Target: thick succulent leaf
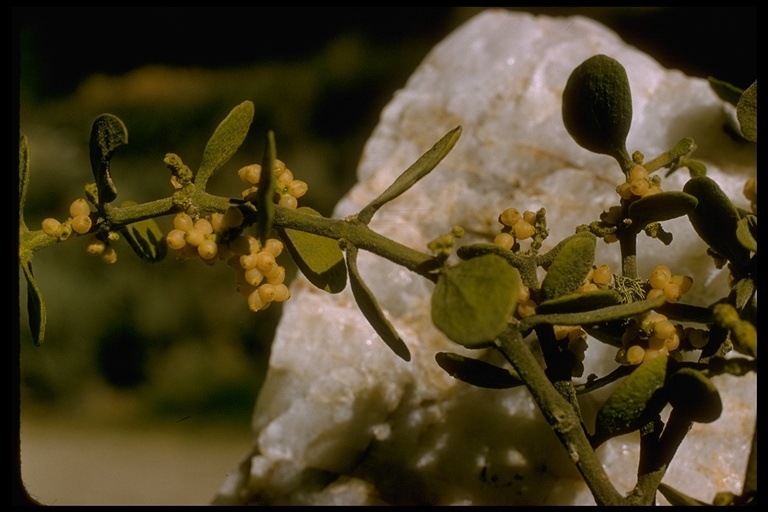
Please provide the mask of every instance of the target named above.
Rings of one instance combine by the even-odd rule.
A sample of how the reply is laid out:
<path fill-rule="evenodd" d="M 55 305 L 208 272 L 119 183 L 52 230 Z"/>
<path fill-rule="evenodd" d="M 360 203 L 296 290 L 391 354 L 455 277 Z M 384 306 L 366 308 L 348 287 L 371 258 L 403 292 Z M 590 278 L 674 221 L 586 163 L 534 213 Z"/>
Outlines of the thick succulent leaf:
<path fill-rule="evenodd" d="M 435 356 L 436 363 L 451 376 L 464 382 L 481 388 L 504 389 L 520 386 L 525 383 L 514 369 L 504 369 L 487 362 L 463 356 L 459 354 L 447 352 L 438 352 Z"/>
<path fill-rule="evenodd" d="M 339 293 L 346 287 L 347 272 L 343 253 L 336 240 L 292 229 L 278 227 L 277 230 L 281 239 L 285 244 L 295 263 L 305 276 L 313 285 L 330 293 Z M 299 207 L 297 211 L 320 216 L 319 212 L 307 207 Z"/>
<path fill-rule="evenodd" d="M 491 254 L 486 254 L 443 269 L 440 274 L 431 300 L 432 319 L 435 325 L 453 341 L 468 348 L 478 348 L 490 343 L 505 330 L 515 308 L 521 283 L 520 272 L 501 257 Z"/>
<path fill-rule="evenodd" d="M 757 252 L 757 215 L 747 214 L 738 221 L 737 226 L 737 231 L 736 235 L 738 240 L 744 248 L 751 252 Z"/>
<path fill-rule="evenodd" d="M 593 234 L 589 236 L 583 235 L 570 238 L 560 249 L 549 268 L 541 286 L 541 302 L 548 301 L 572 293 L 582 285 L 584 279 L 592 268 L 595 253 L 596 239 Z"/>
<path fill-rule="evenodd" d="M 737 232 L 740 215 L 737 209 L 715 181 L 705 176 L 699 176 L 690 179 L 685 185 L 683 191 L 695 197 L 698 201 L 697 206 L 688 213 L 689 220 L 697 233 L 715 252 L 726 258 L 739 268 L 744 268 L 749 262 L 749 251 L 738 241 Z"/>
<path fill-rule="evenodd" d="M 114 201 L 117 195 L 117 191 L 113 183 L 110 172 L 110 161 L 115 150 L 119 147 L 128 143 L 128 132 L 123 122 L 117 117 L 111 114 L 102 114 L 93 123 L 90 141 L 90 161 L 98 192 L 98 200 L 101 205 Z"/>
<path fill-rule="evenodd" d="M 755 81 L 746 89 L 740 98 L 737 105 L 737 116 L 742 134 L 747 140 L 757 142 L 757 82 Z"/>
<path fill-rule="evenodd" d="M 562 115 L 566 130 L 579 145 L 591 152 L 613 156 L 624 168 L 631 163 L 626 148 L 626 139 L 630 129 L 632 118 L 632 97 L 626 70 L 617 60 L 601 54 L 589 58 L 581 64 L 571 73 L 564 89 L 562 101 Z"/>
<path fill-rule="evenodd" d="M 358 219 L 367 224 L 379 208 L 402 194 L 433 170 L 443 158 L 447 155 L 457 142 L 461 134 L 460 125 L 449 132 L 405 171 L 379 196 L 366 206 L 358 215 Z"/>
<path fill-rule="evenodd" d="M 144 260 L 153 263 L 162 261 L 167 253 L 167 245 L 164 234 L 154 219 L 146 219 L 123 227 L 120 232 L 138 256 Z M 121 206 L 128 206 L 137 204 L 136 202 L 130 201 L 126 201 Z"/>
<path fill-rule="evenodd" d="M 204 190 L 210 177 L 226 163 L 235 153 L 243 143 L 250 127 L 254 114 L 254 104 L 250 101 L 245 101 L 234 108 L 216 129 L 205 147 L 201 163 L 195 177 L 196 186 Z"/>
<path fill-rule="evenodd" d="M 698 202 L 695 197 L 684 192 L 674 191 L 663 192 L 643 197 L 633 202 L 629 207 L 628 214 L 633 223 L 633 227 L 639 231 L 652 222 L 659 222 L 669 220 L 686 215 L 695 208 Z"/>
<path fill-rule="evenodd" d="M 717 389 L 710 379 L 701 372 L 693 368 L 684 367 L 679 369 L 668 378 L 664 386 L 668 401 L 679 413 L 683 413 L 693 421 L 703 423 L 710 423 L 718 419 L 722 413 L 722 401 Z"/>
<path fill-rule="evenodd" d="M 664 399 L 662 390 L 669 374 L 674 370 L 676 363 L 667 356 L 662 355 L 642 363 L 618 386 L 597 413 L 594 439 L 596 446 L 612 437 L 628 433 L 638 429 L 662 410 L 666 403 Z"/>
<path fill-rule="evenodd" d="M 618 292 L 610 289 L 600 289 L 590 292 L 577 294 L 575 293 L 566 295 L 540 303 L 536 308 L 536 314 L 574 313 L 578 312 L 591 311 L 605 307 L 616 305 L 621 303 L 622 297 Z"/>
<path fill-rule="evenodd" d="M 256 207 L 257 211 L 256 216 L 256 230 L 259 239 L 264 246 L 272 228 L 274 214 L 274 190 L 273 190 L 275 178 L 274 172 L 276 168 L 276 148 L 273 131 L 269 131 L 265 151 L 257 192 Z"/>
<path fill-rule="evenodd" d="M 393 326 L 385 316 L 377 300 L 363 280 L 359 273 L 357 265 L 357 248 L 351 245 L 347 250 L 347 264 L 351 289 L 356 302 L 362 313 L 384 342 L 391 348 L 394 353 L 406 361 L 410 361 L 410 353 L 406 345 Z"/>
<path fill-rule="evenodd" d="M 41 292 L 35 280 L 33 273 L 32 265 L 30 259 L 26 259 L 20 262 L 27 282 L 27 307 L 30 327 L 34 344 L 38 346 L 43 343 L 44 339 L 46 323 L 46 309 L 44 300 Z"/>

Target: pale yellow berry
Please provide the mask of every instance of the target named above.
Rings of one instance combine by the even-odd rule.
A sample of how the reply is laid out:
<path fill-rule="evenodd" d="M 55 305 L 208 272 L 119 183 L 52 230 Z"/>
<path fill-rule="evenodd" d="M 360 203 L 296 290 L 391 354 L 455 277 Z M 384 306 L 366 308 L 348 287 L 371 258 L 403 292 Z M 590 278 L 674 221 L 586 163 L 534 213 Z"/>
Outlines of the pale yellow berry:
<path fill-rule="evenodd" d="M 650 187 L 649 182 L 645 179 L 638 179 L 630 182 L 630 190 L 633 195 L 642 197 L 647 193 Z"/>
<path fill-rule="evenodd" d="M 308 185 L 304 181 L 298 180 L 293 180 L 288 187 L 288 193 L 293 196 L 299 198 L 303 196 L 307 193 L 308 189 Z"/>
<path fill-rule="evenodd" d="M 630 183 L 626 182 L 616 187 L 616 191 L 622 199 L 627 200 L 631 199 L 634 196 L 630 188 Z"/>
<path fill-rule="evenodd" d="M 114 264 L 117 260 L 117 256 L 116 252 L 112 246 L 107 246 L 104 250 L 100 255 L 100 258 L 105 262 L 109 264 Z"/>
<path fill-rule="evenodd" d="M 676 333 L 665 340 L 664 347 L 670 353 L 678 349 L 680 344 L 680 339 L 677 333 Z"/>
<path fill-rule="evenodd" d="M 91 229 L 92 225 L 92 220 L 89 215 L 78 215 L 72 218 L 71 223 L 72 228 L 76 233 L 81 234 L 85 234 Z"/>
<path fill-rule="evenodd" d="M 662 289 L 671 281 L 672 275 L 671 271 L 666 265 L 660 264 L 653 269 L 649 279 L 649 284 L 654 288 L 658 289 Z"/>
<path fill-rule="evenodd" d="M 672 322 L 667 319 L 661 319 L 653 324 L 653 335 L 659 338 L 664 339 L 668 338 L 676 334 L 676 327 Z"/>
<path fill-rule="evenodd" d="M 174 216 L 173 223 L 174 228 L 185 232 L 189 231 L 194 227 L 194 222 L 191 216 L 184 212 L 180 212 Z"/>
<path fill-rule="evenodd" d="M 208 235 L 214 232 L 213 226 L 207 218 L 203 217 L 195 221 L 193 229 L 199 231 L 204 235 Z"/>
<path fill-rule="evenodd" d="M 510 249 L 515 245 L 515 240 L 514 236 L 509 233 L 504 232 L 497 234 L 494 240 L 494 244 L 501 247 L 505 249 Z"/>
<path fill-rule="evenodd" d="M 534 226 L 528 222 L 524 219 L 520 219 L 514 226 L 513 229 L 515 236 L 518 240 L 524 240 L 530 237 L 534 234 L 535 230 Z"/>
<path fill-rule="evenodd" d="M 663 292 L 666 300 L 671 303 L 675 303 L 679 301 L 683 294 L 679 286 L 673 283 L 669 283 L 664 287 Z"/>
<path fill-rule="evenodd" d="M 58 236 L 59 231 L 62 224 L 57 220 L 53 218 L 45 218 L 42 223 L 42 229 L 44 233 L 50 236 Z"/>
<path fill-rule="evenodd" d="M 631 169 L 629 175 L 629 180 L 630 182 L 641 179 L 646 181 L 649 177 L 649 174 L 646 168 L 641 165 L 637 165 Z"/>
<path fill-rule="evenodd" d="M 654 359 L 663 355 L 669 355 L 668 351 L 663 347 L 659 349 L 649 349 L 645 350 L 644 356 L 643 358 L 643 362 L 648 361 Z"/>
<path fill-rule="evenodd" d="M 289 209 L 294 210 L 297 208 L 298 204 L 297 198 L 289 194 L 281 195 L 278 204 L 283 207 Z"/>
<path fill-rule="evenodd" d="M 256 256 L 256 267 L 264 274 L 269 274 L 272 270 L 277 264 L 274 256 L 271 252 L 267 251 L 260 251 Z"/>
<path fill-rule="evenodd" d="M 262 167 L 258 164 L 252 164 L 242 168 L 238 171 L 238 175 L 242 181 L 248 184 L 253 185 L 257 185 L 260 180 L 260 175 Z"/>
<path fill-rule="evenodd" d="M 530 299 L 530 290 L 528 286 L 524 285 L 522 285 L 519 290 L 517 301 L 519 303 L 524 303 Z"/>
<path fill-rule="evenodd" d="M 612 274 L 610 268 L 605 264 L 597 267 L 593 273 L 592 278 L 593 282 L 599 285 L 606 285 L 610 283 L 612 278 Z"/>
<path fill-rule="evenodd" d="M 206 239 L 197 246 L 197 250 L 200 257 L 205 260 L 210 260 L 216 257 L 218 250 L 217 244 L 214 240 Z"/>
<path fill-rule="evenodd" d="M 206 240 L 206 234 L 199 230 L 194 228 L 187 232 L 185 236 L 186 243 L 191 246 L 197 247 Z"/>
<path fill-rule="evenodd" d="M 289 169 L 285 169 L 281 171 L 276 171 L 277 180 L 281 185 L 287 186 L 293 182 L 294 178 L 292 173 Z"/>
<path fill-rule="evenodd" d="M 284 162 L 281 160 L 277 159 L 276 158 L 274 162 L 275 164 L 275 171 L 274 171 L 276 175 L 281 175 L 282 171 L 286 170 L 286 166 Z"/>
<path fill-rule="evenodd" d="M 279 284 L 275 286 L 275 292 L 274 301 L 279 302 L 284 302 L 290 298 L 290 293 L 288 287 L 284 284 Z"/>
<path fill-rule="evenodd" d="M 256 267 L 257 263 L 258 255 L 261 253 L 249 253 L 240 256 L 239 261 L 241 267 L 247 270 Z"/>
<path fill-rule="evenodd" d="M 515 208 L 508 208 L 501 213 L 499 220 L 503 225 L 510 227 L 514 226 L 522 217 L 518 210 Z"/>
<path fill-rule="evenodd" d="M 94 236 L 90 238 L 87 242 L 85 246 L 85 251 L 90 255 L 96 256 L 97 255 L 101 255 L 107 247 L 104 241 L 99 239 Z"/>
<path fill-rule="evenodd" d="M 78 198 L 73 201 L 70 206 L 69 211 L 71 217 L 86 216 L 91 213 L 90 207 L 87 201 L 82 198 Z"/>
<path fill-rule="evenodd" d="M 266 306 L 265 302 L 263 301 L 259 292 L 260 288 L 252 291 L 247 297 L 247 302 L 248 306 L 251 311 L 256 312 L 265 308 Z"/>
<path fill-rule="evenodd" d="M 276 265 L 269 273 L 265 275 L 266 279 L 269 284 L 276 285 L 283 283 L 286 277 L 285 272 L 285 268 L 281 266 Z"/>
<path fill-rule="evenodd" d="M 633 365 L 637 365 L 641 363 L 644 359 L 646 351 L 644 348 L 638 345 L 633 345 L 627 349 L 626 354 L 626 360 L 628 364 Z"/>
<path fill-rule="evenodd" d="M 179 229 L 172 229 L 166 236 L 166 242 L 169 248 L 175 250 L 179 250 L 183 248 L 186 244 L 186 232 Z"/>
<path fill-rule="evenodd" d="M 576 328 L 576 326 L 554 325 L 553 330 L 556 340 L 562 340 L 566 338 L 570 332 Z"/>
<path fill-rule="evenodd" d="M 679 287 L 682 294 L 686 293 L 691 289 L 693 280 L 690 276 L 679 275 L 675 275 L 671 277 L 670 283 L 675 284 Z"/>
<path fill-rule="evenodd" d="M 577 289 L 575 293 L 585 293 L 592 292 L 598 290 L 598 286 L 594 283 L 586 283 Z"/>
<path fill-rule="evenodd" d="M 646 299 L 649 300 L 653 300 L 659 297 L 664 295 L 664 291 L 663 289 L 653 288 L 647 294 Z"/>
<path fill-rule="evenodd" d="M 255 267 L 253 267 L 244 271 L 244 277 L 245 281 L 254 286 L 259 285 L 262 281 L 264 277 L 262 273 Z"/>
<path fill-rule="evenodd" d="M 264 303 L 268 303 L 273 301 L 276 295 L 276 286 L 266 283 L 258 287 L 258 292 L 259 296 Z"/>
<path fill-rule="evenodd" d="M 217 212 L 213 212 L 210 217 L 210 223 L 212 227 L 214 233 L 218 233 L 227 227 L 224 224 L 224 214 Z"/>
<path fill-rule="evenodd" d="M 276 258 L 281 254 L 284 247 L 283 243 L 279 239 L 271 238 L 266 241 L 264 249 L 270 252 Z"/>

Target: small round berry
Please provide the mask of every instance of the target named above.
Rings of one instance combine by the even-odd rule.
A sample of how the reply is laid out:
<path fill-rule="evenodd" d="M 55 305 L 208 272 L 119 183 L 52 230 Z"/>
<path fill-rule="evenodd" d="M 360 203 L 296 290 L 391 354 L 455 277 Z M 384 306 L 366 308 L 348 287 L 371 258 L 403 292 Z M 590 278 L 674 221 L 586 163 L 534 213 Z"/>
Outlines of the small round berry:
<path fill-rule="evenodd" d="M 257 263 L 257 258 L 260 253 L 249 253 L 240 256 L 239 261 L 241 267 L 246 270 L 256 267 Z"/>
<path fill-rule="evenodd" d="M 649 284 L 654 288 L 658 289 L 662 289 L 671 281 L 672 275 L 671 271 L 666 265 L 660 264 L 655 267 L 652 271 L 651 275 L 649 279 Z"/>
<path fill-rule="evenodd" d="M 509 208 L 504 210 L 499 217 L 499 222 L 506 226 L 511 227 L 515 225 L 522 217 L 518 210 L 515 208 Z"/>
<path fill-rule="evenodd" d="M 264 250 L 269 251 L 276 258 L 281 254 L 284 247 L 283 243 L 279 239 L 271 238 L 266 241 L 265 245 Z"/>
<path fill-rule="evenodd" d="M 69 211 L 72 218 L 83 215 L 88 216 L 91 212 L 90 207 L 87 201 L 82 198 L 78 198 L 73 201 L 70 206 Z"/>
<path fill-rule="evenodd" d="M 663 289 L 653 288 L 647 293 L 646 298 L 648 300 L 653 300 L 659 297 L 664 295 L 664 291 Z"/>
<path fill-rule="evenodd" d="M 50 236 L 58 236 L 61 225 L 59 221 L 53 218 L 45 218 L 42 223 L 42 229 L 44 233 Z"/>
<path fill-rule="evenodd" d="M 265 275 L 268 283 L 273 285 L 277 285 L 283 283 L 286 277 L 285 272 L 285 268 L 281 266 L 276 265 L 272 270 L 272 271 Z"/>
<path fill-rule="evenodd" d="M 185 236 L 186 243 L 194 247 L 197 247 L 206 240 L 206 235 L 202 231 L 193 228 L 193 229 L 187 232 Z"/>
<path fill-rule="evenodd" d="M 174 229 L 180 230 L 186 232 L 191 230 L 194 226 L 194 222 L 191 216 L 184 212 L 180 212 L 174 217 L 173 222 Z"/>
<path fill-rule="evenodd" d="M 650 186 L 647 180 L 643 179 L 638 179 L 630 182 L 630 190 L 633 195 L 642 197 L 649 191 Z"/>
<path fill-rule="evenodd" d="M 265 283 L 258 287 L 258 293 L 261 299 L 265 303 L 269 303 L 273 301 L 276 295 L 276 290 L 275 286 L 268 283 Z"/>
<path fill-rule="evenodd" d="M 107 247 L 104 241 L 99 239 L 94 236 L 89 239 L 85 246 L 85 251 L 90 255 L 96 256 L 102 254 Z"/>
<path fill-rule="evenodd" d="M 209 239 L 205 239 L 197 246 L 197 250 L 200 257 L 205 260 L 210 260 L 216 257 L 218 250 L 217 243 L 213 240 Z"/>
<path fill-rule="evenodd" d="M 195 221 L 193 229 L 198 231 L 205 235 L 213 234 L 214 230 L 212 224 L 207 218 L 203 217 Z"/>
<path fill-rule="evenodd" d="M 252 164 L 247 166 L 243 167 L 238 171 L 238 175 L 243 182 L 252 185 L 257 185 L 260 180 L 260 175 L 262 167 L 258 164 Z"/>
<path fill-rule="evenodd" d="M 263 274 L 255 267 L 253 267 L 244 271 L 244 277 L 245 281 L 254 286 L 256 286 L 260 284 L 264 278 Z"/>
<path fill-rule="evenodd" d="M 604 264 L 597 267 L 593 273 L 592 278 L 593 282 L 599 285 L 606 285 L 610 283 L 612 278 L 612 274 L 609 266 Z"/>
<path fill-rule="evenodd" d="M 91 229 L 92 225 L 92 220 L 89 215 L 79 215 L 72 218 L 71 223 L 72 228 L 76 233 L 81 234 L 85 234 Z"/>
<path fill-rule="evenodd" d="M 117 256 L 116 252 L 112 246 L 107 246 L 104 250 L 100 255 L 100 258 L 105 262 L 109 264 L 114 264 L 117 260 Z"/>
<path fill-rule="evenodd" d="M 297 208 L 298 204 L 297 198 L 289 194 L 285 194 L 280 196 L 279 205 L 288 209 L 294 210 Z"/>
<path fill-rule="evenodd" d="M 496 235 L 493 243 L 496 245 L 506 249 L 510 249 L 514 246 L 515 242 L 514 236 L 509 233 L 503 232 Z"/>
<path fill-rule="evenodd" d="M 179 250 L 183 248 L 186 244 L 186 232 L 179 229 L 172 229 L 166 236 L 166 242 L 169 248 L 175 250 Z"/>
<path fill-rule="evenodd" d="M 594 283 L 586 283 L 577 289 L 575 293 L 585 293 L 592 292 L 598 290 L 598 286 Z"/>
<path fill-rule="evenodd" d="M 644 359 L 646 351 L 644 348 L 639 345 L 633 345 L 627 349 L 626 354 L 626 360 L 629 365 L 637 365 L 641 363 Z"/>
<path fill-rule="evenodd" d="M 530 290 L 528 286 L 524 285 L 522 285 L 519 290 L 519 293 L 517 298 L 517 302 L 520 303 L 524 303 L 530 299 Z"/>
<path fill-rule="evenodd" d="M 266 306 L 265 302 L 262 299 L 259 292 L 259 289 L 256 289 L 247 296 L 247 302 L 248 306 L 251 311 L 256 312 L 265 308 Z"/>
<path fill-rule="evenodd" d="M 530 223 L 523 219 L 521 219 L 515 224 L 513 228 L 515 235 L 517 239 L 522 240 L 526 239 L 530 237 L 534 234 L 535 230 L 534 226 Z"/>
<path fill-rule="evenodd" d="M 623 200 L 628 200 L 632 199 L 633 195 L 632 191 L 630 189 L 630 182 L 625 182 L 616 187 L 616 191 L 620 196 Z"/>
<path fill-rule="evenodd" d="M 647 180 L 649 177 L 649 173 L 646 168 L 641 165 L 637 165 L 631 169 L 629 173 L 629 181 L 631 182 L 637 180 Z"/>
<path fill-rule="evenodd" d="M 658 321 L 653 324 L 653 335 L 659 338 L 664 339 L 668 338 L 676 334 L 676 327 L 672 322 L 667 319 L 663 319 Z"/>
<path fill-rule="evenodd" d="M 663 355 L 668 355 L 668 351 L 663 347 L 659 349 L 649 349 L 645 350 L 644 356 L 643 358 L 643 362 L 651 360 Z"/>
<path fill-rule="evenodd" d="M 256 256 L 256 266 L 261 272 L 268 275 L 277 264 L 274 256 L 271 252 L 267 251 L 260 251 Z"/>
<path fill-rule="evenodd" d="M 281 172 L 276 171 L 277 178 L 277 182 L 285 186 L 289 186 L 294 180 L 292 172 L 287 169 L 285 169 Z"/>
<path fill-rule="evenodd" d="M 683 294 L 679 286 L 673 283 L 670 283 L 663 288 L 663 293 L 667 301 L 671 303 L 675 303 L 679 301 Z"/>
<path fill-rule="evenodd" d="M 281 160 L 277 159 L 276 158 L 274 162 L 275 164 L 275 171 L 274 171 L 276 175 L 281 175 L 282 171 L 286 170 L 286 166 L 284 162 Z"/>
<path fill-rule="evenodd" d="M 213 212 L 210 217 L 210 223 L 212 227 L 214 233 L 218 233 L 225 229 L 226 227 L 224 223 L 224 214 L 217 212 Z"/>
<path fill-rule="evenodd" d="M 688 276 L 680 275 L 676 275 L 671 277 L 670 283 L 675 284 L 680 287 L 680 290 L 682 294 L 686 293 L 691 289 L 693 281 L 692 277 Z"/>
<path fill-rule="evenodd" d="M 521 318 L 524 318 L 535 315 L 535 310 L 536 304 L 533 300 L 529 299 L 524 302 L 518 304 L 517 310 L 518 314 Z"/>
<path fill-rule="evenodd" d="M 666 339 L 665 338 L 664 348 L 670 353 L 678 349 L 680 344 L 680 338 L 676 332 L 674 335 Z"/>
<path fill-rule="evenodd" d="M 275 286 L 275 292 L 274 301 L 280 302 L 284 302 L 290 298 L 290 293 L 288 287 L 282 283 Z"/>
<path fill-rule="evenodd" d="M 308 186 L 306 182 L 299 180 L 293 180 L 288 187 L 288 193 L 294 197 L 299 198 L 305 195 L 308 190 Z"/>

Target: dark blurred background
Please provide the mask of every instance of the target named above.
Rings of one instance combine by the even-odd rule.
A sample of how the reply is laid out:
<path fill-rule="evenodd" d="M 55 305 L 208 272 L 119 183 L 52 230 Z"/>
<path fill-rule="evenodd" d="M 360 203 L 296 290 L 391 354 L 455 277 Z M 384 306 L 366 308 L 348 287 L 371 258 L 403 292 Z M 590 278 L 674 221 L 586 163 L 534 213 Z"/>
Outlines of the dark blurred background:
<path fill-rule="evenodd" d="M 300 202 L 327 215 L 355 182 L 355 170 L 364 145 L 378 120 L 379 113 L 435 44 L 482 9 L 465 7 L 403 8 L 58 8 L 14 8 L 14 127 L 29 138 L 31 149 L 31 179 L 24 219 L 32 230 L 46 217 L 67 218 L 70 201 L 83 195 L 83 185 L 92 180 L 87 152 L 92 119 L 105 111 L 121 117 L 129 131 L 129 144 L 116 152 L 111 169 L 121 200 L 147 201 L 170 195 L 169 174 L 162 161 L 167 152 L 177 153 L 191 168 L 198 166 L 207 138 L 231 109 L 246 99 L 253 101 L 257 110 L 246 143 L 208 187 L 214 193 L 236 197 L 244 187 L 235 174 L 239 166 L 261 161 L 266 131 L 275 130 L 279 158 L 311 188 Z M 19 359 L 18 376 L 22 417 L 52 425 L 61 418 L 76 418 L 95 426 L 164 424 L 191 416 L 199 424 L 230 422 L 247 438 L 251 410 L 266 369 L 271 341 L 282 310 L 278 304 L 254 315 L 236 291 L 233 273 L 226 265 L 207 266 L 198 261 L 178 262 L 172 257 L 154 265 L 141 262 L 124 242 L 117 243 L 118 263 L 110 266 L 84 254 L 82 240 L 74 240 L 36 254 L 33 265 L 49 311 L 45 345 L 34 348 L 26 321 L 24 282 L 20 291 Z M 539 8 L 517 7 L 509 9 L 556 16 L 583 15 L 601 22 L 664 65 L 698 77 L 714 76 L 745 89 L 756 78 L 757 8 Z M 170 219 L 162 219 L 161 226 L 170 230 Z M 283 258 L 290 275 L 296 270 Z"/>

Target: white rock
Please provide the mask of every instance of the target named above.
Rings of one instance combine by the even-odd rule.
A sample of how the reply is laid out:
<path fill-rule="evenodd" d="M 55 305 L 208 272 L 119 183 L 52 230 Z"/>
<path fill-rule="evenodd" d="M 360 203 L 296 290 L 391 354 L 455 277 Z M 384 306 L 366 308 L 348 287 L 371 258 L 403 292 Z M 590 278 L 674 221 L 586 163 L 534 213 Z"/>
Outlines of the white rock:
<path fill-rule="evenodd" d="M 360 313 L 348 289 L 338 295 L 328 295 L 297 278 L 274 341 L 268 374 L 253 417 L 254 447 L 238 473 L 223 485 L 217 502 L 272 504 L 594 504 L 592 497 L 525 389 L 493 390 L 475 388 L 451 378 L 436 365 L 433 355 L 440 350 L 471 354 L 446 340 L 430 321 L 430 282 L 372 254 L 360 253 L 360 271 L 411 350 L 412 360 L 405 363 L 387 348 Z M 689 135 L 700 145 L 695 155 L 732 198 L 740 199 L 744 179 L 755 172 L 755 149 L 730 139 L 722 130 L 724 108 L 705 82 L 662 67 L 599 24 L 581 17 L 553 18 L 490 9 L 468 22 L 435 47 L 383 112 L 359 162 L 359 182 L 339 204 L 333 216 L 340 218 L 356 213 L 447 132 L 460 124 L 464 133 L 454 149 L 432 174 L 375 215 L 370 227 L 406 245 L 427 252 L 427 242 L 459 223 L 469 233 L 460 243 L 491 239 L 498 230 L 497 215 L 509 206 L 532 211 L 545 206 L 551 234 L 546 249 L 617 201 L 614 189 L 622 178 L 614 159 L 584 151 L 566 133 L 561 118 L 561 92 L 572 69 L 597 52 L 612 56 L 626 67 L 633 93 L 634 119 L 628 142 L 628 151 L 640 150 L 650 159 Z M 680 449 L 664 481 L 704 501 L 719 491 L 739 492 L 756 410 L 756 380 L 753 376 L 717 379 L 726 406 L 721 419 L 709 425 L 696 425 Z M 696 284 L 685 300 L 703 305 L 725 294 L 725 272 L 715 271 L 703 245 L 684 218 L 664 224 L 676 239 L 669 248 L 656 240 L 640 238 L 638 259 L 641 276 L 662 261 L 678 274 L 711 276 Z M 634 485 L 638 452 L 637 437 L 629 435 L 610 442 L 598 452 L 620 492 L 627 492 Z M 587 355 L 587 371 L 602 375 L 613 369 L 615 350 L 592 340 Z M 619 271 L 618 247 L 600 243 L 597 261 Z M 681 170 L 664 181 L 664 190 L 680 190 L 688 174 Z M 583 399 L 584 413 L 595 410 L 591 399 Z"/>

